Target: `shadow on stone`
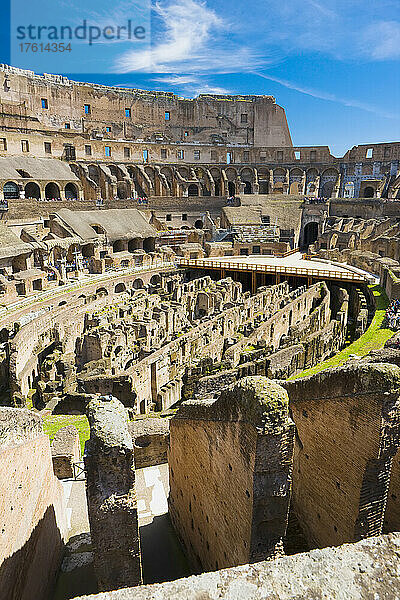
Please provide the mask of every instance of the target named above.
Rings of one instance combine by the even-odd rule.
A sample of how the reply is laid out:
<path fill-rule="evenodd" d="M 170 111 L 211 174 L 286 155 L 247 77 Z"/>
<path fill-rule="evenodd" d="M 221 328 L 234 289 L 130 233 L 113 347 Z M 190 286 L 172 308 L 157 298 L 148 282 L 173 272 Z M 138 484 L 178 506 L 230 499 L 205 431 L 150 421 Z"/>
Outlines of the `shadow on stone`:
<path fill-rule="evenodd" d="M 145 584 L 154 583 L 160 583 L 166 581 L 170 581 L 191 575 L 191 571 L 173 527 L 168 513 L 158 516 L 156 516 L 150 524 L 140 527 L 139 532 L 141 544 L 143 579 Z"/>

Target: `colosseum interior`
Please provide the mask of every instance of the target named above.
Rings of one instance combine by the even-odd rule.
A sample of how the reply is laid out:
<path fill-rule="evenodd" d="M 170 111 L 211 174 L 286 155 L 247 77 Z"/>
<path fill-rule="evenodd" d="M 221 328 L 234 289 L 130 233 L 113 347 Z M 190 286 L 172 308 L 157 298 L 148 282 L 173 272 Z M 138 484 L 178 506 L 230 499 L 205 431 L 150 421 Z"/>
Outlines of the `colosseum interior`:
<path fill-rule="evenodd" d="M 399 598 L 400 496 L 400 142 L 354 146 L 337 159 L 326 146 L 294 147 L 284 109 L 270 96 L 219 96 L 204 94 L 190 100 L 172 94 L 79 83 L 57 75 L 38 75 L 2 64 L 0 68 L 0 540 L 0 598 L 6 600 L 203 600 L 325 598 Z"/>

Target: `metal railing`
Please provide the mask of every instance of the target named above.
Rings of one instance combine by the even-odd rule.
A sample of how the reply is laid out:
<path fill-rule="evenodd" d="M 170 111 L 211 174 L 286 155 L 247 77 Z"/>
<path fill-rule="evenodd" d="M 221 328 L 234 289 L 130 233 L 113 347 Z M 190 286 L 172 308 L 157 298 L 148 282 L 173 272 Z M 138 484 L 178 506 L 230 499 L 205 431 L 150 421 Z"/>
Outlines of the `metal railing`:
<path fill-rule="evenodd" d="M 332 279 L 346 281 L 358 281 L 363 282 L 367 280 L 363 275 L 349 271 L 338 271 L 326 269 L 319 269 L 303 267 L 259 264 L 198 259 L 188 259 L 182 258 L 177 261 L 179 267 L 187 267 L 203 269 L 230 271 L 255 272 L 269 274 L 278 274 L 305 277 L 313 277 L 325 279 Z"/>
<path fill-rule="evenodd" d="M 299 252 L 299 248 L 295 248 L 283 253 L 274 253 L 274 255 L 273 256 L 277 258 L 284 258 L 288 256 L 292 255 Z"/>

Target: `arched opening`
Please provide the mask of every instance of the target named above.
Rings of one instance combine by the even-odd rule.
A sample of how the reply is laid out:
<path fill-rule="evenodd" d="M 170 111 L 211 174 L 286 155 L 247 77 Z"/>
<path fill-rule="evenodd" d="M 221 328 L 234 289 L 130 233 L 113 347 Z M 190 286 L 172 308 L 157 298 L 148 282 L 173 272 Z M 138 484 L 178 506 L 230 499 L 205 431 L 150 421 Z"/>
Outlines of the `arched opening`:
<path fill-rule="evenodd" d="M 106 232 L 102 226 L 97 224 L 91 224 L 92 229 L 99 235 L 105 235 L 106 233 Z"/>
<path fill-rule="evenodd" d="M 51 182 L 46 185 L 45 190 L 45 195 L 46 199 L 60 199 L 60 189 L 56 183 L 52 182 Z"/>
<path fill-rule="evenodd" d="M 20 196 L 19 190 L 19 186 L 14 182 L 11 182 L 11 181 L 4 184 L 3 189 L 4 197 L 6 200 L 11 199 L 18 199 Z"/>
<path fill-rule="evenodd" d="M 127 183 L 124 181 L 119 181 L 117 184 L 117 197 L 120 199 L 127 199 L 129 196 L 129 191 Z"/>
<path fill-rule="evenodd" d="M 29 182 L 25 187 L 25 198 L 30 199 L 39 199 L 41 196 L 40 189 L 38 184 L 34 182 Z"/>
<path fill-rule="evenodd" d="M 260 181 L 259 184 L 259 193 L 264 195 L 265 194 L 269 194 L 269 183 L 266 181 Z"/>
<path fill-rule="evenodd" d="M 228 192 L 229 196 L 234 196 L 236 193 L 236 187 L 234 182 L 230 181 L 228 183 Z"/>
<path fill-rule="evenodd" d="M 155 248 L 155 238 L 145 238 L 144 242 L 143 243 L 143 248 L 145 251 L 146 252 L 154 252 Z"/>
<path fill-rule="evenodd" d="M 142 247 L 142 239 L 140 238 L 134 238 L 128 241 L 128 251 L 132 253 L 133 252 L 138 249 L 141 249 Z"/>
<path fill-rule="evenodd" d="M 188 196 L 199 196 L 199 192 L 198 187 L 196 184 L 190 184 L 188 188 Z"/>
<path fill-rule="evenodd" d="M 133 289 L 142 289 L 144 288 L 144 284 L 142 280 L 139 278 L 137 279 L 135 279 L 133 283 Z"/>
<path fill-rule="evenodd" d="M 108 295 L 108 291 L 104 287 L 96 290 L 96 296 L 100 297 L 102 296 L 106 296 Z"/>
<path fill-rule="evenodd" d="M 67 183 L 65 187 L 65 196 L 67 200 L 78 199 L 78 192 L 76 186 L 72 183 Z"/>
<path fill-rule="evenodd" d="M 220 185 L 219 181 L 215 181 L 215 196 L 219 196 L 220 194 Z"/>
<path fill-rule="evenodd" d="M 113 252 L 116 253 L 124 251 L 125 245 L 124 241 L 120 240 L 116 240 L 113 244 Z"/>
<path fill-rule="evenodd" d="M 304 246 L 307 247 L 315 242 L 318 238 L 318 232 L 319 228 L 317 222 L 311 222 L 307 224 L 306 225 L 304 229 Z"/>
<path fill-rule="evenodd" d="M 99 167 L 96 165 L 90 165 L 89 164 L 88 169 L 89 178 L 95 182 L 97 184 L 99 184 L 100 180 L 99 173 Z"/>
<path fill-rule="evenodd" d="M 366 187 L 365 187 L 363 195 L 364 198 L 373 198 L 375 194 L 375 191 L 373 187 L 372 186 L 368 186 Z"/>
<path fill-rule="evenodd" d="M 335 183 L 334 185 L 334 183 L 330 181 L 325 183 L 322 188 L 322 192 L 321 194 L 323 198 L 330 198 L 332 195 Z"/>
<path fill-rule="evenodd" d="M 161 281 L 161 279 L 159 275 L 153 275 L 150 280 L 150 284 L 153 286 L 159 286 Z"/>
<path fill-rule="evenodd" d="M 89 258 L 94 256 L 94 245 L 95 244 L 92 243 L 82 246 L 82 256 L 86 258 Z"/>
<path fill-rule="evenodd" d="M 121 293 L 125 291 L 126 291 L 126 287 L 124 283 L 121 282 L 116 285 L 114 290 L 116 294 L 117 293 Z"/>
<path fill-rule="evenodd" d="M 250 182 L 248 181 L 244 181 L 245 186 L 244 189 L 244 193 L 247 194 L 252 194 L 252 187 Z"/>
<path fill-rule="evenodd" d="M 194 225 L 196 229 L 202 229 L 204 225 L 202 220 L 200 219 L 199 219 L 195 221 Z"/>

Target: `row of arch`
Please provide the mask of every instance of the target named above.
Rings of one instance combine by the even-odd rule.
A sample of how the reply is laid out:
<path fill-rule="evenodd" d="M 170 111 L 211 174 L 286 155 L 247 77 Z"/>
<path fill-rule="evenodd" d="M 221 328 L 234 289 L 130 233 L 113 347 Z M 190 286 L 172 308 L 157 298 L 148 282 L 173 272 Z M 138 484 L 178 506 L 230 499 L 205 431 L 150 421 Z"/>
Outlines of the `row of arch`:
<path fill-rule="evenodd" d="M 107 195 L 105 187 L 108 175 L 112 177 L 117 197 L 126 198 L 132 196 L 132 183 L 138 195 L 178 195 L 178 186 L 183 185 L 188 196 L 197 196 L 224 195 L 228 192 L 230 196 L 242 192 L 249 194 L 256 192 L 266 194 L 284 189 L 284 184 L 289 184 L 289 193 L 312 193 L 316 191 L 316 182 L 323 195 L 330 196 L 339 177 L 339 169 L 329 167 L 321 171 L 313 167 L 305 170 L 299 167 L 288 168 L 280 167 L 248 167 L 236 168 L 232 166 L 222 167 L 211 166 L 125 165 L 110 164 L 104 165 L 93 163 L 83 167 L 89 179 L 93 182 Z M 79 176 L 79 165 L 70 165 L 74 172 Z M 308 189 L 314 182 L 314 189 Z M 304 189 L 304 180 L 306 184 L 306 189 Z M 257 182 L 258 188 L 254 187 Z"/>
<path fill-rule="evenodd" d="M 7 181 L 3 187 L 3 191 L 4 199 L 8 200 L 11 199 L 20 199 L 20 187 L 15 181 Z M 42 191 L 39 185 L 35 182 L 29 182 L 24 186 L 25 198 L 40 199 L 42 196 Z M 46 199 L 61 198 L 61 193 L 60 186 L 54 182 L 48 182 L 44 189 L 44 196 Z M 65 199 L 75 199 L 79 198 L 79 194 L 77 186 L 70 182 L 64 186 Z"/>

